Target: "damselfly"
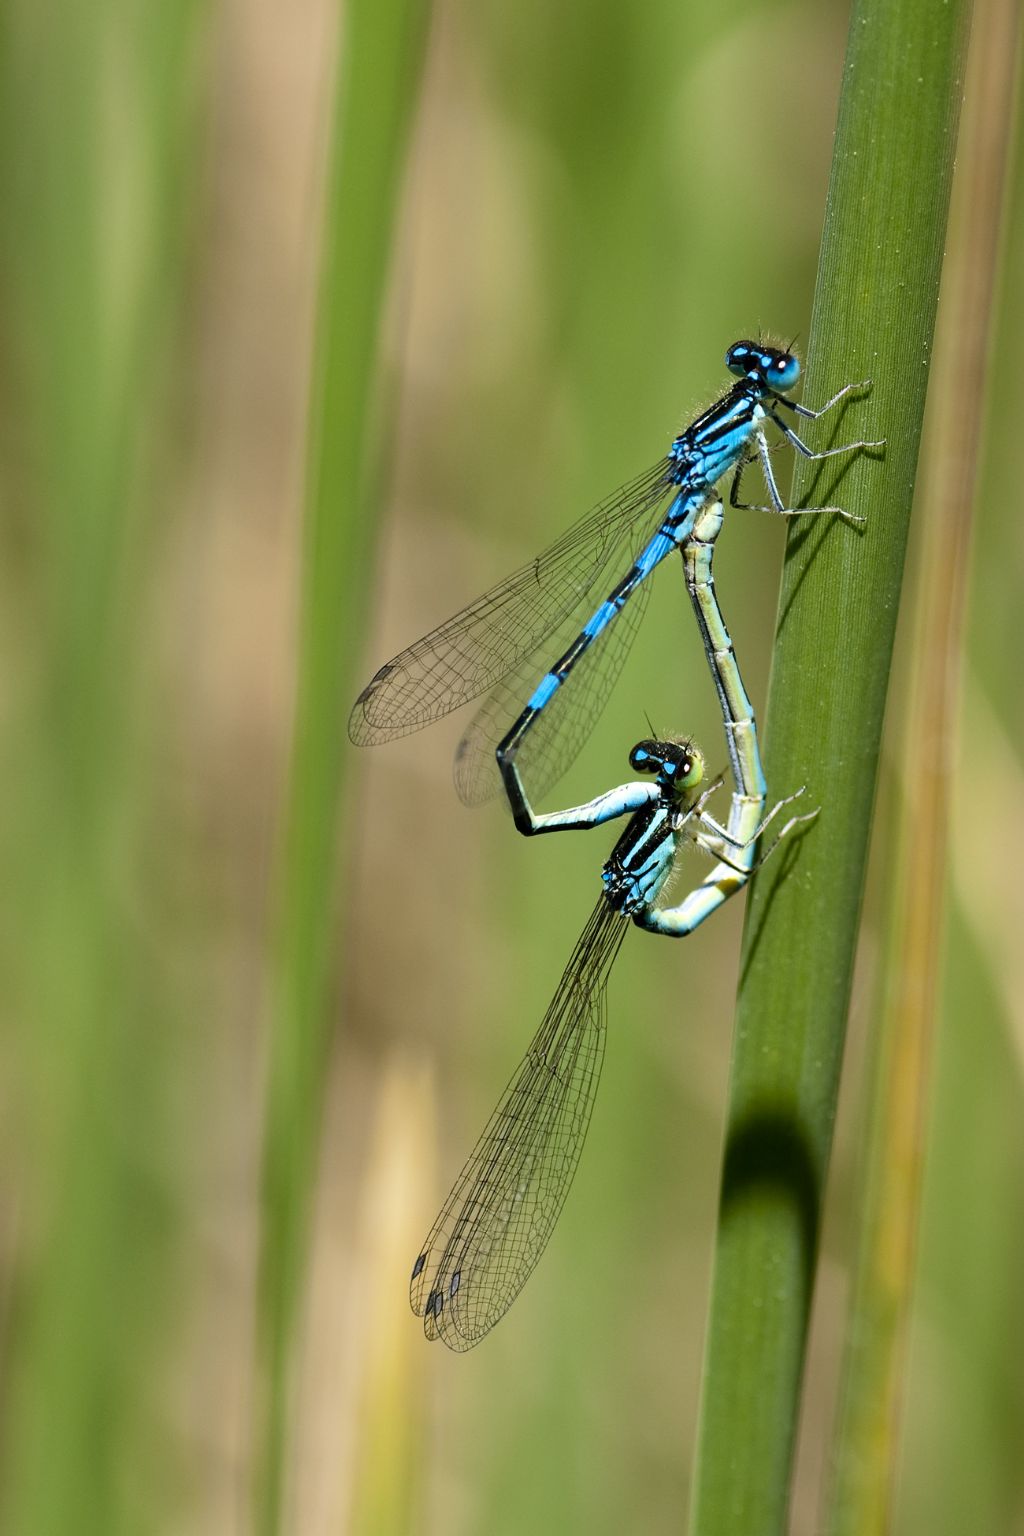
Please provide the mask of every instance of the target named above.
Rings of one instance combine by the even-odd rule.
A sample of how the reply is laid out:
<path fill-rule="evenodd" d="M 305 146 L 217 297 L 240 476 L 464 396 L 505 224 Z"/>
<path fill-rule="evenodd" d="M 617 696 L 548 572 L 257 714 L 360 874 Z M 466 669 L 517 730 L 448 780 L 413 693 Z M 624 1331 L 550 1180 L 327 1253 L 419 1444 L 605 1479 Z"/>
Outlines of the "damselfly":
<path fill-rule="evenodd" d="M 413 1267 L 409 1298 L 428 1335 L 461 1352 L 478 1342 L 504 1314 L 531 1273 L 547 1243 L 572 1182 L 589 1123 L 604 1054 L 607 980 L 626 931 L 626 919 L 654 931 L 679 937 L 691 933 L 726 896 L 749 879 L 755 841 L 791 797 L 778 803 L 742 844 L 705 809 L 720 780 L 702 788 L 705 761 L 689 740 L 647 740 L 639 742 L 629 755 L 632 769 L 655 776 L 655 782 L 630 782 L 572 810 L 535 816 L 522 795 L 534 832 L 585 829 L 630 813 L 630 820 L 602 871 L 603 892 L 574 950 L 543 1021 L 436 1220 Z M 673 909 L 655 906 L 681 847 L 689 842 L 720 861 L 708 879 Z M 795 824 L 810 818 L 795 815 L 785 824 L 761 862 Z M 729 879 L 731 888 L 714 900 L 710 882 Z"/>
<path fill-rule="evenodd" d="M 724 361 L 739 381 L 674 440 L 667 457 L 602 503 L 539 556 L 379 669 L 355 702 L 349 721 L 350 738 L 362 745 L 400 738 L 487 692 L 457 751 L 455 771 L 457 790 L 467 804 L 483 803 L 498 787 L 495 756 L 508 792 L 512 795 L 511 763 L 519 762 L 535 795 L 544 794 L 574 758 L 597 718 L 623 662 L 647 601 L 649 573 L 676 547 L 685 552 L 707 507 L 718 504 L 717 532 L 722 516 L 714 485 L 732 469 L 730 504 L 737 507 L 742 468 L 757 458 L 766 484 L 770 506 L 756 508 L 788 516 L 833 513 L 856 525 L 864 520 L 837 507 L 787 508 L 775 480 L 765 428 L 770 421 L 803 456 L 814 460 L 883 445 L 860 440 L 815 453 L 804 443 L 780 411 L 813 421 L 862 384 L 843 387 L 817 411 L 786 398 L 799 379 L 800 363 L 791 351 L 745 340 L 730 347 Z M 625 567 L 625 572 L 594 610 L 592 591 Z M 544 656 L 559 655 L 543 674 Z M 653 511 L 671 496 L 667 511 Z"/>
<path fill-rule="evenodd" d="M 765 815 L 766 787 L 754 718 L 714 589 L 710 561 L 724 512 L 717 499 L 700 508 L 683 551 L 686 579 L 721 704 L 734 779 L 727 827 L 721 826 L 705 808 L 720 780 L 703 790 L 704 762 L 691 742 L 648 739 L 635 745 L 629 760 L 635 771 L 655 774 L 655 784 L 633 781 L 569 811 L 535 814 L 514 757 L 505 768 L 506 785 L 518 828 L 528 835 L 588 828 L 625 814 L 632 816 L 603 870 L 604 889 L 535 1038 L 445 1204 L 413 1269 L 411 1299 L 429 1338 L 440 1337 L 451 1349 L 467 1350 L 494 1325 L 521 1289 L 550 1236 L 573 1176 L 588 1124 L 604 1051 L 607 978 L 625 933 L 624 916 L 650 931 L 680 938 L 690 933 L 750 880 L 759 836 L 793 795 Z M 675 907 L 656 904 L 681 847 L 691 842 L 718 860 L 704 880 Z M 812 820 L 816 812 L 788 820 L 772 847 L 798 822 Z"/>

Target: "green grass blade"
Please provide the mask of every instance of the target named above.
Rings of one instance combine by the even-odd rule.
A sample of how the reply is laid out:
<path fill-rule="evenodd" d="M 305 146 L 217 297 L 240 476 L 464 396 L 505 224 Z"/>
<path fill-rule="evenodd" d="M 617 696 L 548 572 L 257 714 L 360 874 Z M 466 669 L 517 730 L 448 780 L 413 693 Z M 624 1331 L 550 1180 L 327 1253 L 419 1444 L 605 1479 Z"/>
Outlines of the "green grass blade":
<path fill-rule="evenodd" d="M 904 1400 L 908 1326 L 916 1262 L 932 1039 L 943 951 L 948 829 L 955 757 L 936 746 L 955 739 L 964 615 L 1001 218 L 1009 154 L 1017 57 L 1018 6 L 999 0 L 977 8 L 933 375 L 928 455 L 919 499 L 926 514 L 920 540 L 920 583 L 911 687 L 903 727 L 901 812 L 888 917 L 882 1008 L 875 1027 L 874 1063 L 869 1082 L 863 1189 L 859 1215 L 858 1250 L 845 1352 L 841 1414 L 831 1461 L 833 1471 L 827 1529 L 836 1536 L 884 1536 L 891 1527 L 895 1470 Z"/>
<path fill-rule="evenodd" d="M 373 539 L 360 492 L 366 481 L 377 342 L 398 189 L 419 70 L 427 10 L 424 0 L 357 0 L 345 10 L 326 212 L 311 413 L 299 670 L 287 824 L 282 862 L 264 1158 L 262 1252 L 258 1302 L 260 1397 L 257 1409 L 255 1487 L 258 1528 L 278 1530 L 293 1341 L 326 1067 L 329 985 L 339 933 L 334 867 L 347 704 L 354 691 L 354 655 Z"/>
<path fill-rule="evenodd" d="M 166 403 L 174 334 L 181 325 L 193 76 L 188 66 L 202 12 L 190 2 L 142 29 L 132 0 L 98 0 L 95 5 L 57 10 L 16 3 L 5 7 L 0 28 L 0 179 L 8 229 L 2 253 L 4 356 L 4 553 L 5 695 L 10 707 L 1 842 L 8 905 L 4 921 L 7 1136 L 3 1159 L 5 1299 L 0 1523 L 5 1531 L 110 1536 L 159 1528 L 161 1495 L 180 1475 L 173 1436 L 158 1433 L 161 1366 L 180 1341 L 180 1288 L 172 1283 L 180 1187 L 166 1157 L 182 1063 L 174 1048 L 176 987 L 162 923 L 167 872 L 157 822 L 149 700 L 154 697 L 146 538 L 167 508 L 153 463 L 167 452 Z"/>
<path fill-rule="evenodd" d="M 827 519 L 795 523 L 790 531 L 767 716 L 766 760 L 774 797 L 807 784 L 809 804 L 822 806 L 820 821 L 756 880 L 747 914 L 693 1504 L 696 1536 L 781 1535 L 785 1527 L 821 1206 L 831 1140 L 876 781 L 878 754 L 922 420 L 946 225 L 970 7 L 966 0 L 937 8 L 926 0 L 860 0 L 853 8 L 813 316 L 805 397 L 813 405 L 850 380 L 874 378 L 870 397 L 807 432 L 814 448 L 861 436 L 886 436 L 885 459 L 797 467 L 792 502 L 813 505 L 838 501 L 869 519 L 863 536 Z"/>

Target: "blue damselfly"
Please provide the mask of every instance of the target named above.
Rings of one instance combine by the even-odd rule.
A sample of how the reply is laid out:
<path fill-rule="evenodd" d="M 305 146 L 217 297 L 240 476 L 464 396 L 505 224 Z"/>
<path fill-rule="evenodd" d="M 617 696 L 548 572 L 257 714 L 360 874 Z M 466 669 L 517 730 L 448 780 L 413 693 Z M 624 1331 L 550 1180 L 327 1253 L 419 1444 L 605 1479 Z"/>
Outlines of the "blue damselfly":
<path fill-rule="evenodd" d="M 349 720 L 350 736 L 359 745 L 403 736 L 486 693 L 457 750 L 455 776 L 460 797 L 468 804 L 482 803 L 498 788 L 495 759 L 514 804 L 511 764 L 518 763 L 536 796 L 544 793 L 573 760 L 597 718 L 623 662 L 647 601 L 649 573 L 675 548 L 694 566 L 692 543 L 699 538 L 708 584 L 713 543 L 723 518 L 715 484 L 733 470 L 730 504 L 745 507 L 737 497 L 744 466 L 758 460 L 771 504 L 759 509 L 790 516 L 832 513 L 857 526 L 863 520 L 837 507 L 787 508 L 776 483 L 765 428 L 771 422 L 805 458 L 821 459 L 883 444 L 859 440 L 815 453 L 802 441 L 781 411 L 813 421 L 861 385 L 847 385 L 816 411 L 786 398 L 800 377 L 800 362 L 790 350 L 743 340 L 728 348 L 726 364 L 738 382 L 673 441 L 667 457 L 604 501 L 538 557 L 380 668 L 358 697 Z M 595 609 L 592 592 L 624 567 L 625 572 Z M 559 658 L 544 671 L 545 655 Z M 666 511 L 654 510 L 671 497 Z"/>

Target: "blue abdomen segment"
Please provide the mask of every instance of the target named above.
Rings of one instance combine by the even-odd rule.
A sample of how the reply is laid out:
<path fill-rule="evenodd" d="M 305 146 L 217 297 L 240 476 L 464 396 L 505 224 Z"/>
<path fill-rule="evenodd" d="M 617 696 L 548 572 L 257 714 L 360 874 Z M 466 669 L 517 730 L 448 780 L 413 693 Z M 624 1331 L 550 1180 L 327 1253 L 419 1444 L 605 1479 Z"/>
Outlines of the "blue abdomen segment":
<path fill-rule="evenodd" d="M 540 711 L 547 703 L 557 689 L 562 679 L 557 672 L 553 671 L 546 674 L 527 703 L 527 710 L 534 712 Z"/>
<path fill-rule="evenodd" d="M 674 498 L 656 533 L 650 538 L 627 573 L 596 610 L 567 650 L 538 684 L 512 728 L 498 745 L 496 755 L 499 767 L 512 758 L 530 728 L 583 656 L 614 620 L 635 590 L 670 552 L 684 542 L 708 496 L 708 488 L 701 485 L 699 489 L 681 490 Z"/>
<path fill-rule="evenodd" d="M 592 639 L 598 636 L 619 610 L 613 601 L 605 601 L 586 624 L 582 632 Z"/>

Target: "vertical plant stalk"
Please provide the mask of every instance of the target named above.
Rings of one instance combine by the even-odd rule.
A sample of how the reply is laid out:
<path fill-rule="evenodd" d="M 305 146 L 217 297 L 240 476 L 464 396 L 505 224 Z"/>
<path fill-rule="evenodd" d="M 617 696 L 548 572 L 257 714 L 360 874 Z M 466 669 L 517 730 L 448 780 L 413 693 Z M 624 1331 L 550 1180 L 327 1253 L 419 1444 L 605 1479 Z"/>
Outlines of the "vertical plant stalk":
<path fill-rule="evenodd" d="M 143 770 L 145 719 L 138 702 L 148 640 L 145 542 L 164 500 L 152 481 L 151 444 L 168 445 L 153 409 L 165 403 L 171 337 L 180 325 L 192 75 L 189 65 L 200 9 L 191 3 L 169 8 L 144 29 L 123 0 L 59 10 L 12 2 L 0 21 L 0 182 L 7 225 L 0 258 L 4 337 L 5 623 L 17 653 L 6 657 L 5 797 L 0 835 L 7 897 L 4 926 L 6 1129 L 2 1203 L 5 1280 L 14 1276 L 14 1309 L 5 1320 L 0 1521 L 5 1531 L 118 1535 L 138 1527 L 140 1491 L 169 1486 L 177 1460 L 151 1438 L 156 1375 L 179 1316 L 165 1286 L 174 1231 L 155 1140 L 181 1083 L 167 1023 L 174 987 L 146 944 L 164 870 L 160 848 L 139 838 L 152 785 Z M 117 108 L 130 101 L 131 155 L 124 156 Z"/>
<path fill-rule="evenodd" d="M 923 478 L 922 576 L 913 655 L 913 677 L 902 751 L 903 790 L 894 893 L 890 906 L 883 994 L 868 1095 L 868 1120 L 857 1263 L 847 1335 L 841 1401 L 825 1527 L 834 1536 L 884 1536 L 889 1527 L 903 1393 L 902 1382 L 917 1244 L 927 1089 L 942 943 L 947 842 L 963 619 L 1001 221 L 1011 138 L 1019 27 L 1017 0 L 983 0 L 976 8 L 960 156 L 935 355 L 929 431 L 931 446 Z"/>
<path fill-rule="evenodd" d="M 805 399 L 814 406 L 847 381 L 872 378 L 871 394 L 809 428 L 811 447 L 822 448 L 861 436 L 887 438 L 885 453 L 806 466 L 798 459 L 792 505 L 840 504 L 868 519 L 861 535 L 829 518 L 798 520 L 790 525 L 767 715 L 766 757 L 772 797 L 806 786 L 808 803 L 823 807 L 814 829 L 787 848 L 754 882 L 746 920 L 692 1510 L 695 1536 L 781 1536 L 785 1529 L 821 1208 L 831 1142 L 876 780 L 879 747 L 916 467 L 945 235 L 970 0 L 857 0 L 853 6 L 811 329 Z"/>
<path fill-rule="evenodd" d="M 374 395 L 376 350 L 397 198 L 425 39 L 427 0 L 351 0 L 344 12 L 330 150 L 310 413 L 306 523 L 297 690 L 286 826 L 280 868 L 263 1172 L 262 1247 L 257 1299 L 258 1363 L 254 1494 L 257 1530 L 279 1530 L 293 1348 L 327 1064 L 329 990 L 339 934 L 335 856 L 339 819 L 342 749 L 362 595 L 368 581 L 373 536 L 361 493 L 366 482 Z"/>

